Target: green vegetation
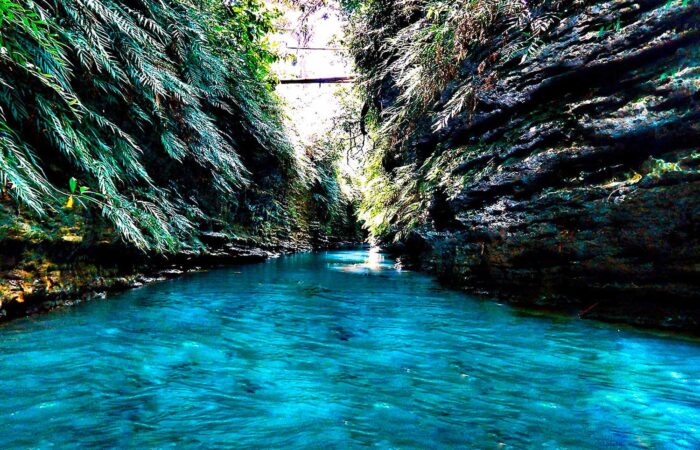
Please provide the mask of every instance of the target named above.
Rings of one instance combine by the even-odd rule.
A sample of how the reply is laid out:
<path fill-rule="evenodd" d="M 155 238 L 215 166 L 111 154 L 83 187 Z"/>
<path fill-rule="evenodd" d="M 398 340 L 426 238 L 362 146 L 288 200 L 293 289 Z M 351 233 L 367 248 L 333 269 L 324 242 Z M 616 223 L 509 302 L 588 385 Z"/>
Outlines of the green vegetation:
<path fill-rule="evenodd" d="M 232 56 L 238 57 L 243 54 L 243 61 L 248 71 L 261 81 L 270 81 L 271 75 L 270 71 L 271 65 L 278 58 L 269 40 L 269 34 L 274 31 L 275 20 L 279 18 L 280 12 L 267 6 L 265 2 L 260 0 L 242 0 L 238 1 L 224 0 L 208 0 L 199 2 L 190 2 L 192 6 L 198 9 L 206 22 L 212 49 L 221 57 L 226 59 Z"/>
<path fill-rule="evenodd" d="M 363 233 L 356 218 L 361 199 L 361 161 L 373 144 L 374 138 L 363 133 L 360 120 L 362 106 L 357 88 L 338 87 L 333 94 L 339 103 L 339 108 L 322 131 L 313 144 L 306 152 L 311 159 L 311 166 L 317 168 L 314 172 L 312 188 L 314 202 L 316 206 L 316 217 L 326 221 L 326 234 L 334 230 L 341 230 L 344 235 L 360 240 Z"/>
<path fill-rule="evenodd" d="M 3 222 L 39 222 L 49 229 L 68 222 L 83 232 L 102 230 L 101 237 L 118 237 L 144 250 L 171 251 L 198 245 L 199 231 L 258 234 L 285 233 L 294 200 L 311 188 L 302 171 L 317 170 L 298 161 L 282 127 L 269 69 L 275 56 L 266 38 L 276 13 L 257 0 L 237 2 L 173 0 L 95 0 L 15 2 L 0 0 L 0 178 Z M 9 224 L 5 229 L 22 229 Z"/>

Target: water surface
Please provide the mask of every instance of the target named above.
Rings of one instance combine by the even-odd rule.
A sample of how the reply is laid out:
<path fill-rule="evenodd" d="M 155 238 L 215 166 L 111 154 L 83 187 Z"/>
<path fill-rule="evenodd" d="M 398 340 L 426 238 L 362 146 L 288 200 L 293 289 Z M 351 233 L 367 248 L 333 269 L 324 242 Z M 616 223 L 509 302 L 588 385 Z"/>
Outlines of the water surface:
<path fill-rule="evenodd" d="M 497 302 L 483 301 L 442 288 L 424 274 L 395 270 L 391 261 L 365 251 L 343 251 L 289 256 L 264 263 L 192 275 L 46 315 L 15 321 L 0 328 L 0 448 L 94 447 L 141 448 L 185 447 L 294 448 L 700 448 L 700 344 L 578 320 L 527 316 Z"/>

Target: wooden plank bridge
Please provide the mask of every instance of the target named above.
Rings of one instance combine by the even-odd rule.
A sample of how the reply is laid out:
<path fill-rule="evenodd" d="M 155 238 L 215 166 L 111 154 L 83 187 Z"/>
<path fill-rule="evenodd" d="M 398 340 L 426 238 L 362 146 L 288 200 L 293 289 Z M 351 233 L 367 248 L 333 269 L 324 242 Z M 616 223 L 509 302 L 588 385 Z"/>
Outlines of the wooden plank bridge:
<path fill-rule="evenodd" d="M 355 76 L 351 75 L 341 75 L 343 76 L 311 78 L 298 78 L 280 79 L 278 83 L 284 85 L 289 84 L 328 84 L 351 83 L 355 80 Z M 294 47 L 288 46 L 287 49 L 290 50 L 317 51 L 331 51 L 336 52 L 343 51 L 343 49 L 338 47 Z"/>

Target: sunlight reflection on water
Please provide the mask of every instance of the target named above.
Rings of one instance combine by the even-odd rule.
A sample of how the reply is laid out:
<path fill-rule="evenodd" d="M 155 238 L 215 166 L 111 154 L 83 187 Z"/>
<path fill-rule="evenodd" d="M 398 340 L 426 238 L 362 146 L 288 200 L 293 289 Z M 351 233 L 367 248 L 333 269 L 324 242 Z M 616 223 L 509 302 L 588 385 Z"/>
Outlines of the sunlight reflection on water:
<path fill-rule="evenodd" d="M 345 262 L 330 264 L 329 266 L 331 269 L 349 273 L 360 273 L 379 272 L 389 270 L 395 270 L 400 271 L 394 262 L 390 260 L 382 253 L 380 248 L 376 247 L 371 247 L 367 253 L 366 259 L 362 263 L 348 264 Z"/>

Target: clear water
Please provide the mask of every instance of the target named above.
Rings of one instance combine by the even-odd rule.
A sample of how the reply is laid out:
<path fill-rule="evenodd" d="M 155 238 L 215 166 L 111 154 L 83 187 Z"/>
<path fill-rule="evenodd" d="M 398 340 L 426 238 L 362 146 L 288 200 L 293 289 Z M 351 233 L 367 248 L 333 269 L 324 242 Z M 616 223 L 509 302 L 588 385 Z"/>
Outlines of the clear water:
<path fill-rule="evenodd" d="M 164 447 L 351 448 L 368 446 L 386 448 L 700 448 L 700 344 L 578 320 L 527 316 L 506 306 L 442 289 L 426 275 L 394 270 L 391 262 L 361 250 L 290 256 L 258 264 L 193 275 L 39 317 L 12 322 L 0 328 L 0 448 L 75 447 L 160 448 Z"/>

